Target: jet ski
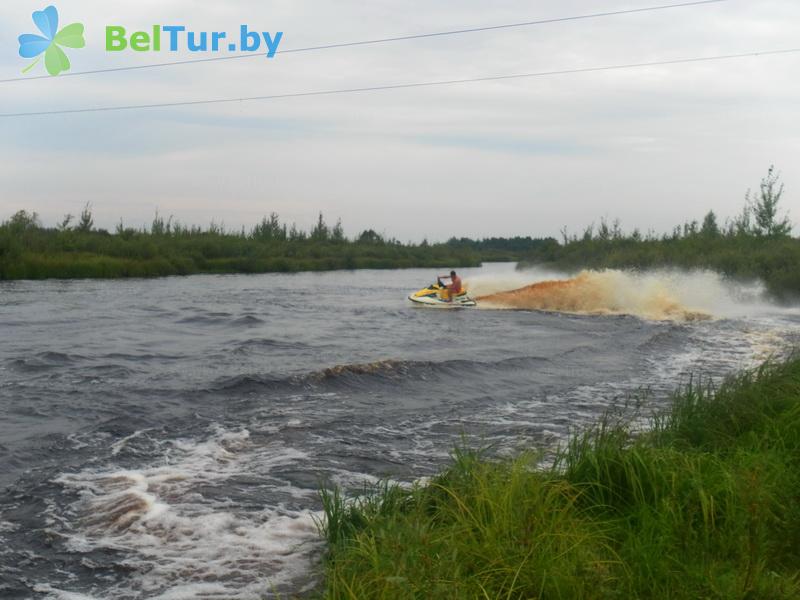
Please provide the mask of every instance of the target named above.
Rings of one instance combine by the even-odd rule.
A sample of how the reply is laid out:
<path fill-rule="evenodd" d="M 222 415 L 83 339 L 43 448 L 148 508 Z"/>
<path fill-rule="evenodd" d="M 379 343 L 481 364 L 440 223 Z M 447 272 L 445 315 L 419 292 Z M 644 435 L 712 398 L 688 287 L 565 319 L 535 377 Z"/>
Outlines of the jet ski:
<path fill-rule="evenodd" d="M 465 308 L 478 306 L 476 301 L 469 297 L 465 290 L 455 296 L 452 301 L 446 299 L 446 287 L 439 278 L 435 283 L 408 296 L 409 300 L 417 304 L 440 308 Z"/>

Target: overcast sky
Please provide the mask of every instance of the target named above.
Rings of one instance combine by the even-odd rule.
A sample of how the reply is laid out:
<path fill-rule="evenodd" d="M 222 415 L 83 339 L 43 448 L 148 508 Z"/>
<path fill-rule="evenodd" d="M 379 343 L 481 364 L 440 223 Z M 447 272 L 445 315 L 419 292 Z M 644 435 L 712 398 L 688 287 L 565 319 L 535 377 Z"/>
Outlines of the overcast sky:
<path fill-rule="evenodd" d="M 206 225 L 212 220 L 238 229 L 273 211 L 307 229 L 321 210 L 331 223 L 340 217 L 349 236 L 369 227 L 404 240 L 523 235 L 557 235 L 563 225 L 576 232 L 601 217 L 619 218 L 626 228 L 662 231 L 714 209 L 723 220 L 740 212 L 748 187 L 756 187 L 771 163 L 781 172 L 786 186 L 784 208 L 800 224 L 800 54 L 343 95 L 106 113 L 0 119 L 0 220 L 21 209 L 37 211 L 47 225 L 91 202 L 98 226 L 149 224 L 156 210 L 186 223 Z M 800 47 L 800 3 L 796 0 L 729 0 L 717 4 L 410 41 L 145 70 L 0 83 L 0 113 L 251 96 L 580 68 Z M 488 2 L 484 0 L 328 1 L 305 0 L 205 2 L 182 0 L 142 0 L 123 2 L 63 0 L 56 2 L 62 26 L 78 20 L 86 25 L 87 48 L 67 51 L 74 71 L 197 58 L 194 53 L 105 53 L 104 26 L 121 25 L 132 30 L 175 24 L 198 30 L 237 32 L 240 24 L 265 31 L 284 31 L 281 50 L 313 45 L 466 28 L 667 4 L 670 0 L 560 0 Z M 36 32 L 30 15 L 48 2 L 6 1 L 0 7 L 0 79 L 15 78 L 29 62 L 18 57 L 17 35 Z M 41 64 L 29 76 L 45 73 Z"/>

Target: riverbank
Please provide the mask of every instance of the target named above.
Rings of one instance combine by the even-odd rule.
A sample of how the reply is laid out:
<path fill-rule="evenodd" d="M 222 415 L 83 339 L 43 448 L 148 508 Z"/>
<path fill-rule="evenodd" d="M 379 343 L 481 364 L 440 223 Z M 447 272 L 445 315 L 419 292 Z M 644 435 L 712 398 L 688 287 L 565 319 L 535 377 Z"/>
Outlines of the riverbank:
<path fill-rule="evenodd" d="M 245 274 L 315 272 L 363 269 L 444 268 L 479 267 L 482 261 L 476 257 L 438 252 L 426 257 L 404 252 L 396 252 L 375 256 L 368 252 L 340 252 L 336 249 L 321 248 L 312 254 L 299 256 L 284 252 L 273 252 L 264 249 L 263 256 L 237 256 L 213 258 L 198 256 L 168 255 L 149 258 L 126 258 L 85 253 L 36 254 L 26 252 L 12 261 L 0 262 L 0 280 L 87 279 L 105 279 L 148 278 L 205 274 Z"/>
<path fill-rule="evenodd" d="M 343 239 L 261 239 L 249 235 L 207 231 L 168 233 L 131 232 L 113 235 L 105 232 L 60 231 L 33 228 L 27 231 L 12 233 L 0 231 L 0 280 L 84 279 L 144 278 L 177 275 L 324 271 L 352 269 L 435 268 L 459 268 L 479 266 L 484 256 L 469 249 L 453 248 L 444 244 L 430 245 L 408 245 L 378 237 L 355 241 Z"/>
<path fill-rule="evenodd" d="M 731 377 L 717 389 L 696 382 L 675 394 L 670 411 L 654 419 L 648 432 L 633 437 L 629 422 L 608 417 L 561 449 L 551 467 L 541 468 L 535 453 L 497 462 L 473 451 L 457 451 L 445 473 L 410 490 L 388 484 L 354 504 L 345 502 L 337 491 L 323 493 L 327 521 L 323 529 L 328 544 L 325 597 L 330 599 L 407 598 L 797 598 L 800 594 L 800 359 L 796 358 Z"/>
<path fill-rule="evenodd" d="M 555 244 L 555 240 L 524 237 L 475 240 L 454 238 L 445 243 L 404 243 L 368 229 L 352 239 L 345 237 L 341 223 L 329 227 L 321 214 L 315 226 L 307 232 L 282 223 L 274 213 L 249 229 L 231 231 L 213 223 L 206 228 L 189 227 L 157 215 L 149 228 L 132 229 L 119 223 L 114 233 L 95 228 L 88 205 L 76 225 L 69 214 L 57 228 L 43 227 L 36 213 L 21 210 L 0 225 L 0 280 L 89 279 L 145 278 L 195 274 L 276 273 L 368 269 L 455 268 L 477 267 L 484 262 L 513 262 L 538 248 Z"/>

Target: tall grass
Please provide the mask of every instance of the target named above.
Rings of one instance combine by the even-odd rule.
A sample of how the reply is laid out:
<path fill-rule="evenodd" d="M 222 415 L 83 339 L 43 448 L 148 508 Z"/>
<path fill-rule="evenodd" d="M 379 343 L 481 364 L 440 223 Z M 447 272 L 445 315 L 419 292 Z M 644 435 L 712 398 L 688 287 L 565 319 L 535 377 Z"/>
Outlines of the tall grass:
<path fill-rule="evenodd" d="M 329 543 L 324 596 L 331 599 L 410 598 L 708 598 L 731 599 L 800 598 L 800 360 L 794 359 L 732 377 L 717 389 L 695 383 L 676 393 L 671 410 L 655 418 L 648 433 L 633 435 L 626 423 L 607 418 L 565 444 L 550 467 L 541 465 L 533 454 L 499 462 L 474 451 L 456 450 L 451 466 L 437 478 L 409 489 L 386 484 L 351 502 L 335 490 L 323 492 L 326 518 L 321 530 Z"/>

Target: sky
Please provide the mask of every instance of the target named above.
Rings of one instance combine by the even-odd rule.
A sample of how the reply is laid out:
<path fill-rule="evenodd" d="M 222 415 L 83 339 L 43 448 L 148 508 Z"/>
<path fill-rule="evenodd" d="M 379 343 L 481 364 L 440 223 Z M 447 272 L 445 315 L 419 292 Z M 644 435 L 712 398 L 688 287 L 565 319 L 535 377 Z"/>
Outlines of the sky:
<path fill-rule="evenodd" d="M 321 211 L 330 223 L 340 219 L 348 236 L 369 228 L 404 241 L 444 240 L 452 236 L 557 236 L 563 227 L 574 233 L 603 218 L 620 220 L 624 228 L 663 232 L 714 209 L 721 222 L 740 213 L 748 188 L 755 188 L 773 163 L 787 186 L 781 205 L 800 225 L 800 53 L 708 62 L 348 94 L 113 112 L 0 118 L 0 221 L 20 210 L 36 211 L 49 227 L 90 203 L 98 227 L 149 225 L 156 212 L 187 224 L 221 223 L 233 230 L 251 226 L 271 211 L 307 230 Z M 132 71 L 29 79 L 45 73 L 42 63 L 20 81 L 0 83 L 0 114 L 242 97 L 598 67 L 800 47 L 800 3 L 795 0 L 727 0 L 713 4 L 397 42 Z M 189 30 L 238 32 L 240 27 L 284 34 L 279 50 L 336 43 L 566 17 L 675 3 L 681 0 L 557 0 L 488 2 L 475 0 L 339 1 L 300 0 L 204 2 L 184 0 L 139 0 L 132 2 L 59 0 L 60 26 L 79 21 L 86 26 L 86 49 L 67 49 L 73 72 L 192 59 L 209 55 L 180 51 L 107 53 L 104 28 L 117 24 L 131 31 L 152 29 L 152 25 L 185 25 Z M 30 61 L 18 56 L 18 35 L 37 32 L 30 14 L 48 5 L 43 1 L 7 0 L 0 5 L 0 79 L 18 78 Z"/>

